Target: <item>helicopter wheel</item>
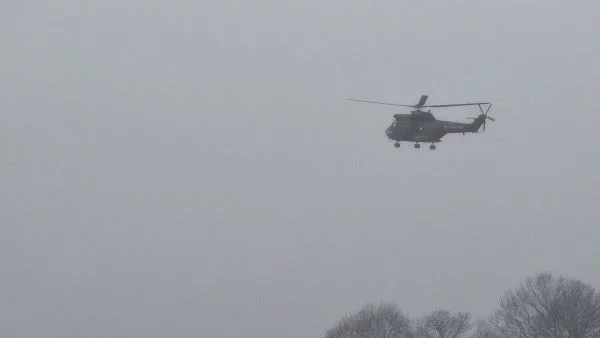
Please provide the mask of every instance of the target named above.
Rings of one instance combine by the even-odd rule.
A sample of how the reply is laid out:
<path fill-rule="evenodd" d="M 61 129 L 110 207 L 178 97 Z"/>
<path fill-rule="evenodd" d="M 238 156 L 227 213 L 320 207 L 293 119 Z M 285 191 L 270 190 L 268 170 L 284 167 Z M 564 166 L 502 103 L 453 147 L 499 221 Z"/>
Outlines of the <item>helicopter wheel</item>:
<path fill-rule="evenodd" d="M 437 147 L 433 144 L 429 147 L 431 150 L 435 150 L 436 148 Z"/>
<path fill-rule="evenodd" d="M 397 148 L 401 147 L 400 146 L 400 144 L 401 143 L 398 142 L 394 143 L 394 147 Z"/>
<path fill-rule="evenodd" d="M 420 148 L 420 144 L 419 143 L 415 143 L 414 147 L 415 149 L 419 149 Z"/>

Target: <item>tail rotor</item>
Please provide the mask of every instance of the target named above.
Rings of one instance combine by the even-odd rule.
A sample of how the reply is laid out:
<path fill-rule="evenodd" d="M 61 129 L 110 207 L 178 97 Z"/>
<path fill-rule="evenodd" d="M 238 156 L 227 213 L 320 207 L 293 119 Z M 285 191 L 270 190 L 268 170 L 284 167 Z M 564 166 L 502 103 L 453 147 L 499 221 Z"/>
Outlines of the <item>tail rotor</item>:
<path fill-rule="evenodd" d="M 478 105 L 479 108 L 481 112 L 481 115 L 477 118 L 467 118 L 469 119 L 476 120 L 480 118 L 483 118 L 482 125 L 482 131 L 485 132 L 486 126 L 486 122 L 488 119 L 492 121 L 493 122 L 495 122 L 495 119 L 487 115 L 492 105 L 491 103 L 490 103 L 485 111 L 483 109 L 481 104 Z"/>

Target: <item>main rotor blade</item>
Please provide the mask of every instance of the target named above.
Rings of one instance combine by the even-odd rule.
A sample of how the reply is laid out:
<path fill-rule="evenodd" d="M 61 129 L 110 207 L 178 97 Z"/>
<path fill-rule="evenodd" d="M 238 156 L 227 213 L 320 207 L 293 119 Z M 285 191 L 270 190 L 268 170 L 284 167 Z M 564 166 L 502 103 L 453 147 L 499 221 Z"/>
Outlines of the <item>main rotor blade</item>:
<path fill-rule="evenodd" d="M 361 102 L 378 104 L 395 106 L 410 107 L 414 108 L 416 106 L 412 105 L 406 105 L 391 103 L 382 102 L 365 100 L 353 99 L 348 99 L 348 100 L 357 102 Z"/>
<path fill-rule="evenodd" d="M 476 105 L 491 104 L 488 102 L 477 102 L 473 103 L 469 103 L 453 104 L 435 105 L 425 105 L 421 107 L 432 108 L 446 107 L 465 106 L 471 106 Z"/>
<path fill-rule="evenodd" d="M 493 122 L 497 121 L 495 119 L 486 115 L 486 118 L 492 120 Z"/>
<path fill-rule="evenodd" d="M 419 101 L 415 106 L 416 107 L 422 107 L 424 106 L 426 101 L 427 101 L 428 97 L 427 95 L 422 95 Z"/>

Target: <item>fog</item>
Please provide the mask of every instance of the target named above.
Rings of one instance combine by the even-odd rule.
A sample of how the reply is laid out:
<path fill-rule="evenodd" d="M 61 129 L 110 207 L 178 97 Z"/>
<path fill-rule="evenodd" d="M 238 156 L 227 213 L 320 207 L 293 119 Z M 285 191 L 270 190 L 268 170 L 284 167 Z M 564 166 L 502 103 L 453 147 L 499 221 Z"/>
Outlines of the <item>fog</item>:
<path fill-rule="evenodd" d="M 600 287 L 600 232 L 597 208 L 600 192 L 597 127 L 600 123 L 600 48 L 598 44 L 600 3 L 593 1 L 418 2 L 414 1 L 140 1 L 25 1 L 7 0 L 0 11 L 0 263 L 0 337 L 209 337 L 214 338 L 321 337 L 340 317 L 369 302 L 392 301 L 413 318 L 436 308 L 471 312 L 475 318 L 488 316 L 504 293 L 532 273 L 546 271 L 572 276 Z M 383 133 L 395 114 L 406 109 L 351 102 L 347 98 L 372 99 L 413 105 L 423 93 L 429 95 L 429 104 L 486 101 L 493 102 L 486 133 L 446 136 L 435 151 L 414 149 L 408 142 L 396 150 Z M 434 110 L 439 119 L 463 121 L 480 113 L 475 107 Z"/>

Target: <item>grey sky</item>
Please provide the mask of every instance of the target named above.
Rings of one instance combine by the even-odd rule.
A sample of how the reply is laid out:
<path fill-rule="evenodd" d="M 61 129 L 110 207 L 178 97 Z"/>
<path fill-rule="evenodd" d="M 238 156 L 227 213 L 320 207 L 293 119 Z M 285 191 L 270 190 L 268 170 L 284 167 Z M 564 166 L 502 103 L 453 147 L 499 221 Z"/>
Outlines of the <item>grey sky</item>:
<path fill-rule="evenodd" d="M 216 338 L 319 337 L 344 314 L 372 301 L 392 300 L 413 317 L 436 308 L 471 312 L 477 318 L 493 311 L 501 295 L 535 272 L 546 271 L 573 276 L 600 287 L 600 229 L 597 209 L 600 193 L 597 127 L 600 123 L 600 50 L 598 46 L 600 2 L 594 1 L 362 1 L 25 1 L 7 0 L 0 7 L 0 272 L 0 337 L 206 337 Z M 415 150 L 408 143 L 398 150 L 383 135 L 397 108 L 346 102 L 348 96 L 411 104 L 427 93 L 432 104 L 488 99 L 494 104 L 486 134 L 446 137 L 436 151 Z M 438 110 L 439 118 L 461 121 L 478 113 L 474 108 Z"/>

